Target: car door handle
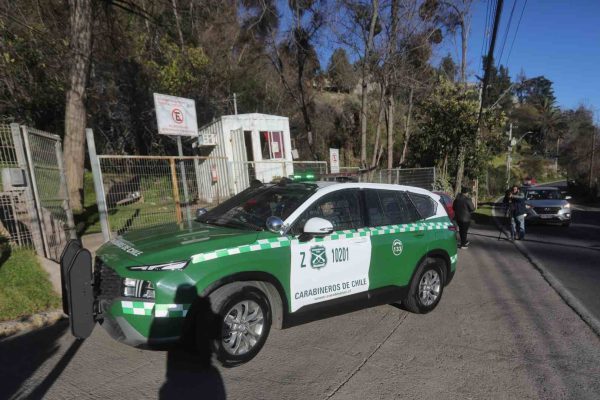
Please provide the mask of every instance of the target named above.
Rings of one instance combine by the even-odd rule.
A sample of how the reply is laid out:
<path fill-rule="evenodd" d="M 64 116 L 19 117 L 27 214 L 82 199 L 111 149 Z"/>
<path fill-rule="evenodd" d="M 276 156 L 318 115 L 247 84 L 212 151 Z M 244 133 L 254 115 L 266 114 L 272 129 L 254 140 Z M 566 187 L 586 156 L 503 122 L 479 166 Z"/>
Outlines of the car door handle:
<path fill-rule="evenodd" d="M 366 237 L 362 237 L 358 238 L 351 240 L 351 243 L 364 243 L 368 240 L 367 239 Z"/>
<path fill-rule="evenodd" d="M 414 236 L 417 237 L 422 237 L 426 234 L 425 233 L 424 231 L 421 231 L 414 233 Z"/>

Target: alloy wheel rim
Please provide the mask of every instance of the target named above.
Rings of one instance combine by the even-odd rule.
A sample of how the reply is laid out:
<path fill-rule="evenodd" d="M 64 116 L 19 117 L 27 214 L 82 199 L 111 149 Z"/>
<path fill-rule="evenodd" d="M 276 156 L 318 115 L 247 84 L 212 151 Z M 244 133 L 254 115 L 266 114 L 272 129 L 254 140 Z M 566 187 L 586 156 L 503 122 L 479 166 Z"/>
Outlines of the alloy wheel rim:
<path fill-rule="evenodd" d="M 438 273 L 434 270 L 428 270 L 422 277 L 419 284 L 419 296 L 421 303 L 425 306 L 431 306 L 438 298 L 440 293 L 441 285 L 441 281 Z"/>
<path fill-rule="evenodd" d="M 226 314 L 223 321 L 224 327 L 222 339 L 223 348 L 229 353 L 233 355 L 242 355 L 247 353 L 253 349 L 261 338 L 264 328 L 264 317 L 263 312 L 259 304 L 252 300 L 244 300 L 232 306 Z"/>

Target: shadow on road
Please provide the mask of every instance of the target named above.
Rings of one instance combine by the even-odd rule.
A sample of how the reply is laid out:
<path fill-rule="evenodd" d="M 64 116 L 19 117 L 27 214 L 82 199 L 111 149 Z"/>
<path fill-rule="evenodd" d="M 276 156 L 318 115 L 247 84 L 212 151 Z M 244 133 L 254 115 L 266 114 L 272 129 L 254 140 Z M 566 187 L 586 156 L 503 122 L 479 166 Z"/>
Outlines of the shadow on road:
<path fill-rule="evenodd" d="M 208 298 L 198 297 L 195 288 L 190 285 L 181 285 L 177 290 L 174 300 L 176 304 L 192 304 L 185 319 L 181 341 L 176 345 L 169 347 L 167 353 L 166 380 L 160 389 L 159 394 L 159 399 L 195 399 L 202 398 L 219 400 L 226 398 L 224 383 L 218 369 L 212 365 L 212 342 L 219 337 L 219 328 L 216 316 L 212 311 L 210 302 Z M 155 318 L 155 322 L 150 331 L 150 336 L 159 336 L 166 326 L 161 326 L 160 318 Z"/>
<path fill-rule="evenodd" d="M 18 398 L 20 396 L 18 392 L 23 389 L 23 384 L 37 371 L 39 367 L 56 353 L 60 346 L 58 342 L 68 329 L 69 325 L 68 320 L 63 320 L 52 326 L 0 341 L 0 374 L 1 378 L 0 391 L 0 398 L 4 399 L 14 397 Z M 78 349 L 81 343 L 75 345 L 75 342 L 57 364 L 50 374 L 40 383 L 28 398 L 42 398 L 46 392 L 60 375 Z"/>

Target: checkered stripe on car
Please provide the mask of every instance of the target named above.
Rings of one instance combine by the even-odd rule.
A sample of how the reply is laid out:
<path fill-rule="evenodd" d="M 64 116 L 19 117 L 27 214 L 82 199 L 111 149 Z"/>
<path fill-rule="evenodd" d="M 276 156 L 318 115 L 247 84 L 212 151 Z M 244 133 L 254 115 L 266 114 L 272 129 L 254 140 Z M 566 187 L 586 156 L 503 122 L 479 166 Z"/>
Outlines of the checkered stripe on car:
<path fill-rule="evenodd" d="M 121 301 L 121 305 L 123 313 L 132 315 L 149 316 L 153 315 L 154 310 L 154 317 L 185 317 L 189 308 L 190 304 L 155 304 L 154 302 L 132 301 Z"/>
<path fill-rule="evenodd" d="M 155 317 L 185 317 L 189 308 L 190 304 L 156 304 L 155 306 L 154 313 Z"/>
<path fill-rule="evenodd" d="M 437 230 L 446 229 L 453 224 L 449 222 L 424 222 L 422 223 L 417 223 L 396 225 L 392 225 L 370 229 L 371 235 L 378 235 L 398 233 L 408 232 L 412 232 L 430 230 Z"/>
<path fill-rule="evenodd" d="M 340 239 L 347 239 L 377 235 L 428 230 L 445 229 L 452 224 L 448 222 L 424 222 L 421 223 L 397 225 L 393 225 L 377 228 L 363 228 L 355 230 L 346 230 L 338 231 L 326 236 L 314 239 L 315 242 L 322 242 Z M 293 241 L 297 242 L 298 240 L 283 236 L 281 237 L 262 239 L 258 240 L 253 244 L 221 249 L 192 256 L 192 263 L 198 263 L 208 261 L 227 256 L 257 251 L 290 246 Z"/>
<path fill-rule="evenodd" d="M 121 306 L 124 314 L 139 315 L 143 315 L 148 316 L 152 315 L 152 311 L 154 307 L 155 303 L 153 302 L 131 301 L 121 301 Z"/>

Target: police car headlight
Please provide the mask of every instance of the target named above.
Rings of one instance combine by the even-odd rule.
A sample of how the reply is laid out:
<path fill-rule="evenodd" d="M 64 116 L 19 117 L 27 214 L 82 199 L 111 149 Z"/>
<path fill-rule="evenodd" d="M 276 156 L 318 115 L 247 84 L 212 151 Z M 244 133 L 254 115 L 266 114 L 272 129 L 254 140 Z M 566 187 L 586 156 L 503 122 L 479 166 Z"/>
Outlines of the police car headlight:
<path fill-rule="evenodd" d="M 158 271 L 177 270 L 181 270 L 185 268 L 188 264 L 189 260 L 184 261 L 170 263 L 160 264 L 155 265 L 137 266 L 128 267 L 129 270 L 136 271 Z"/>
<path fill-rule="evenodd" d="M 155 299 L 155 291 L 152 282 L 148 281 L 130 278 L 123 278 L 123 296 L 127 297 L 131 297 L 151 299 Z"/>

